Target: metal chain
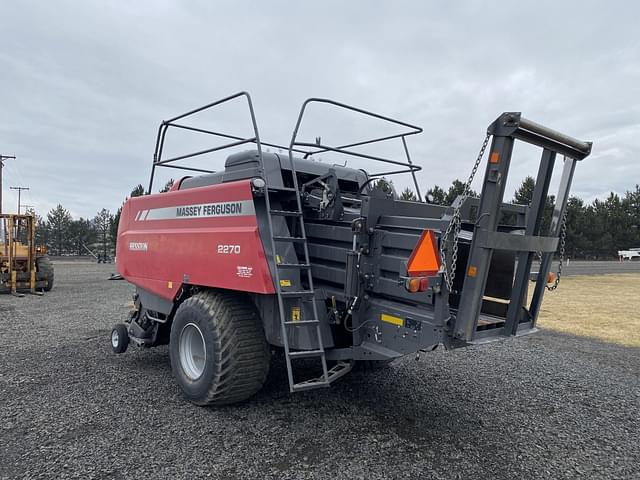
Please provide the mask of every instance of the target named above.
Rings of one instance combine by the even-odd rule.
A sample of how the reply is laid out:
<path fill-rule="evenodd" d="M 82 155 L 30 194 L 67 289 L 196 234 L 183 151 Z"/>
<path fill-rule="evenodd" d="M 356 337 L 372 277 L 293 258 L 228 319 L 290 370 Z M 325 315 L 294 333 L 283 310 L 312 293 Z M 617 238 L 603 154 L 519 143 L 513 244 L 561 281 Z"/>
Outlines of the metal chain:
<path fill-rule="evenodd" d="M 487 146 L 492 135 L 488 131 L 484 140 L 469 177 L 465 185 L 457 205 L 454 210 L 452 217 L 448 226 L 441 238 L 440 252 L 443 268 L 443 276 L 449 292 L 453 292 L 453 284 L 456 274 L 458 250 L 458 241 L 461 228 L 461 223 L 460 210 L 469 195 L 471 185 L 484 155 Z M 558 272 L 552 285 L 547 285 L 546 288 L 551 291 L 557 289 L 560 282 L 564 260 L 566 243 L 566 223 L 567 213 L 565 209 L 562 221 L 560 244 L 560 257 L 559 261 Z M 447 242 L 453 232 L 452 244 L 451 267 L 447 270 Z M 541 261 L 542 255 L 538 252 Z"/>
<path fill-rule="evenodd" d="M 565 253 L 566 239 L 566 225 L 567 213 L 566 208 L 562 220 L 561 234 L 560 239 L 560 254 L 558 270 L 556 277 L 552 285 L 546 285 L 547 290 L 552 291 L 557 289 L 560 282 Z"/>
<path fill-rule="evenodd" d="M 460 210 L 469 195 L 471 185 L 481 162 L 490 139 L 491 135 L 488 131 L 481 147 L 478 155 L 469 177 L 464 187 L 464 189 L 455 208 L 449 224 L 444 234 L 441 239 L 440 252 L 443 268 L 443 276 L 449 292 L 453 292 L 453 283 L 455 279 L 458 253 L 458 240 L 461 227 L 461 223 Z M 447 268 L 447 243 L 453 231 L 452 245 L 451 266 L 449 270 Z"/>

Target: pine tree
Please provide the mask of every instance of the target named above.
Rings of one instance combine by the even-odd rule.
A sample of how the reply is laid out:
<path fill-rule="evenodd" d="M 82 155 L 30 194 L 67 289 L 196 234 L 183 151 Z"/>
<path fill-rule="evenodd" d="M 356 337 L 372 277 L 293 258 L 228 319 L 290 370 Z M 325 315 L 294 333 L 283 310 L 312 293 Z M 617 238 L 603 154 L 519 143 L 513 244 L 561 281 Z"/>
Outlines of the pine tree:
<path fill-rule="evenodd" d="M 533 194 L 535 189 L 535 179 L 531 176 L 527 176 L 522 182 L 519 188 L 514 193 L 513 203 L 520 205 L 524 205 L 529 206 L 533 198 Z M 549 233 L 555 201 L 555 197 L 552 195 L 548 195 L 545 201 L 543 216 L 540 229 L 538 234 L 544 236 L 548 235 Z"/>
<path fill-rule="evenodd" d="M 527 176 L 522 182 L 520 186 L 514 193 L 514 203 L 520 205 L 530 205 L 533 198 L 533 194 L 535 187 L 535 179 L 531 176 Z"/>
<path fill-rule="evenodd" d="M 168 180 L 165 185 L 159 192 L 162 193 L 168 192 L 173 186 L 174 182 L 174 179 L 172 178 Z"/>
<path fill-rule="evenodd" d="M 401 200 L 412 201 L 418 201 L 416 194 L 408 187 L 401 192 L 400 198 Z"/>
<path fill-rule="evenodd" d="M 427 191 L 426 195 L 430 202 L 437 205 L 445 205 L 446 192 L 442 188 L 436 185 Z"/>
<path fill-rule="evenodd" d="M 102 255 L 103 261 L 107 259 L 110 241 L 110 232 L 112 231 L 114 220 L 113 216 L 107 209 L 103 208 L 96 216 L 94 219 L 94 223 L 98 236 L 98 240 L 102 247 Z"/>
<path fill-rule="evenodd" d="M 53 252 L 57 255 L 60 255 L 66 253 L 66 245 L 68 237 L 70 224 L 71 224 L 72 218 L 68 210 L 64 209 L 59 203 L 56 208 L 52 209 L 47 215 L 48 229 L 51 233 L 51 244 Z"/>
<path fill-rule="evenodd" d="M 449 189 L 445 197 L 444 201 L 444 205 L 451 205 L 455 201 L 457 197 L 463 194 L 465 189 L 465 183 L 464 183 L 458 179 L 455 179 Z M 477 193 L 471 189 L 468 195 L 471 197 L 477 197 Z"/>

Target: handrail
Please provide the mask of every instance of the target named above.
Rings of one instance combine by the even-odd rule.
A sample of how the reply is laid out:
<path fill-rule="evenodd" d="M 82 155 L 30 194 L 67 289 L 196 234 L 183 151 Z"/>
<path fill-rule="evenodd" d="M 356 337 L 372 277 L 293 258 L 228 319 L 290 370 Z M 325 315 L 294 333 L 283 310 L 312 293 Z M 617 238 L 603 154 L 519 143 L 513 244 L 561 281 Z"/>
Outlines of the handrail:
<path fill-rule="evenodd" d="M 155 174 L 156 167 L 165 167 L 200 173 L 214 173 L 216 171 L 173 163 L 250 143 L 256 144 L 261 164 L 262 164 L 262 147 L 266 146 L 289 151 L 290 161 L 294 152 L 302 155 L 306 158 L 312 155 L 328 151 L 386 163 L 407 168 L 380 172 L 368 175 L 374 177 L 404 173 L 412 173 L 417 195 L 421 201 L 421 195 L 415 172 L 419 171 L 423 168 L 412 163 L 405 137 L 422 133 L 422 128 L 402 121 L 329 99 L 317 98 L 309 98 L 303 103 L 296 124 L 292 139 L 288 147 L 274 143 L 261 142 L 252 100 L 248 92 L 242 91 L 186 112 L 161 122 L 158 128 L 151 172 L 147 194 L 151 193 Z M 296 138 L 307 106 L 312 103 L 324 103 L 402 127 L 404 132 L 337 146 L 323 145 L 319 143 L 297 142 Z M 191 116 L 234 100 L 245 97 L 249 111 L 254 136 L 244 137 L 184 124 L 183 120 Z M 205 134 L 234 141 L 217 146 L 168 158 L 163 158 L 164 150 L 167 134 L 170 128 Z M 352 148 L 400 138 L 407 161 L 402 161 L 356 152 Z"/>
<path fill-rule="evenodd" d="M 176 116 L 168 120 L 162 121 L 158 129 L 150 179 L 147 194 L 151 194 L 156 166 L 170 167 L 184 170 L 208 173 L 213 173 L 212 171 L 189 167 L 168 164 L 176 161 L 194 157 L 248 143 L 255 143 L 259 154 L 260 159 L 262 159 L 262 146 L 260 139 L 252 101 L 249 92 L 242 91 L 237 93 L 197 108 Z M 246 100 L 250 115 L 254 136 L 245 138 L 174 123 L 185 118 L 236 99 L 244 96 Z M 163 151 L 167 132 L 170 127 L 179 128 L 226 138 L 237 140 L 236 142 L 232 142 L 218 147 L 214 147 L 164 160 L 162 158 Z M 270 145 L 275 147 L 284 149 L 287 147 L 281 147 L 271 144 Z"/>
<path fill-rule="evenodd" d="M 324 98 L 313 97 L 304 101 L 300 110 L 292 136 L 289 148 L 289 159 L 293 162 L 293 152 L 297 150 L 293 147 L 305 147 L 310 149 L 305 158 L 311 155 L 330 151 L 338 153 L 406 167 L 406 170 L 382 172 L 369 176 L 376 176 L 391 175 L 408 172 L 412 175 L 418 199 L 422 200 L 415 172 L 422 170 L 422 167 L 412 163 L 406 142 L 406 137 L 424 132 L 422 128 L 390 117 L 385 116 L 347 104 Z M 313 103 L 322 103 L 357 113 L 399 126 L 405 127 L 406 131 L 396 134 L 384 136 L 338 146 L 323 145 L 319 141 L 315 143 L 298 141 L 298 133 L 308 106 Z M 401 139 L 407 160 L 404 162 L 357 152 L 349 149 L 355 147 L 397 139 Z"/>

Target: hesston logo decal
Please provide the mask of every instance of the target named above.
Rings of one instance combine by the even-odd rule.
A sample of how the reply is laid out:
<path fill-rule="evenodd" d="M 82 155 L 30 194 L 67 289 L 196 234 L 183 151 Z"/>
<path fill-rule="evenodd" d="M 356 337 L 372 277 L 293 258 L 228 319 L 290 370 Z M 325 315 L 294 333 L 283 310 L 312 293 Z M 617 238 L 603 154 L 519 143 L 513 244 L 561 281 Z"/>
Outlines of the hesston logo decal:
<path fill-rule="evenodd" d="M 148 246 L 147 242 L 130 242 L 129 245 L 129 250 L 134 251 L 146 251 L 148 250 Z"/>
<path fill-rule="evenodd" d="M 205 218 L 227 216 L 236 216 L 255 215 L 255 208 L 252 200 L 242 200 L 238 201 L 200 204 L 165 207 L 147 210 L 140 210 L 136 216 L 137 221 L 160 220 L 194 218 Z"/>

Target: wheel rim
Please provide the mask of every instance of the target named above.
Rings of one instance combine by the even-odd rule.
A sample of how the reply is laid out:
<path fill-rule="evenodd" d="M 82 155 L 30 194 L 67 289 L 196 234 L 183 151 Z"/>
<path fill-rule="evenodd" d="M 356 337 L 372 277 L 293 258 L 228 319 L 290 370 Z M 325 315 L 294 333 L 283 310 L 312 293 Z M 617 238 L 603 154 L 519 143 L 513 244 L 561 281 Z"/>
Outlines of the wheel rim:
<path fill-rule="evenodd" d="M 118 347 L 119 341 L 119 335 L 117 331 L 117 330 L 114 329 L 111 334 L 111 342 L 113 347 L 116 348 Z"/>
<path fill-rule="evenodd" d="M 179 355 L 181 367 L 186 375 L 192 380 L 196 380 L 201 377 L 204 371 L 206 363 L 206 351 L 204 337 L 199 327 L 193 323 L 189 323 L 183 327 L 180 337 L 179 348 Z"/>

